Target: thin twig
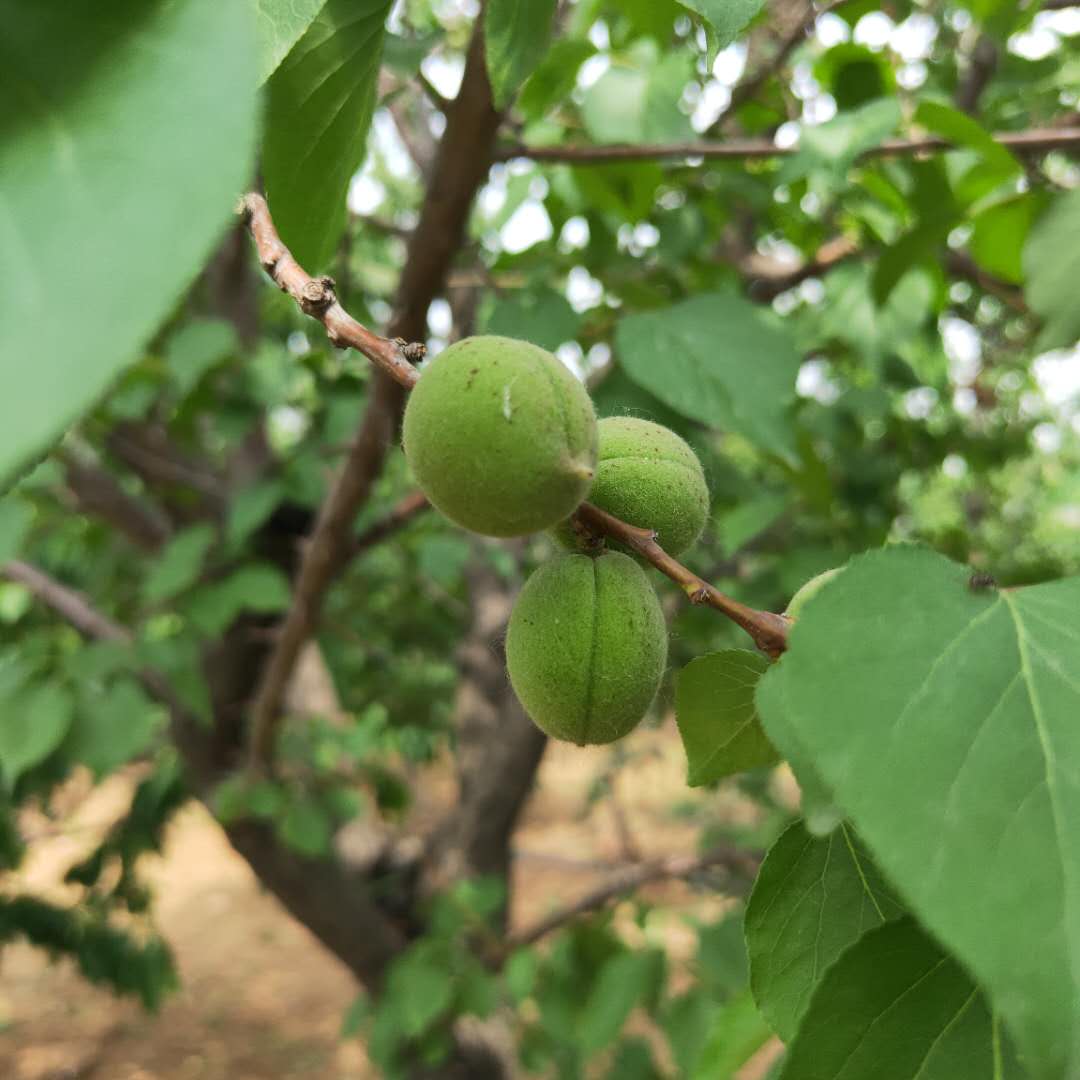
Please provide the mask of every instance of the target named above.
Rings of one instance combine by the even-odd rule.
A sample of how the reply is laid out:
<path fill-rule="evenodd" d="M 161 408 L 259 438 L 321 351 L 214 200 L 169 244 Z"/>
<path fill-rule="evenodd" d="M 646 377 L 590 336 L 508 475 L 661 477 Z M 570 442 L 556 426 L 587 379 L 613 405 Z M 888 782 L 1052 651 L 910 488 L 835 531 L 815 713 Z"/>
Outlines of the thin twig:
<path fill-rule="evenodd" d="M 780 71 L 793 51 L 805 40 L 819 18 L 843 6 L 850 0 L 835 0 L 818 9 L 811 3 L 803 17 L 781 41 L 774 55 L 758 69 L 748 74 L 734 86 L 729 103 L 712 127 L 714 133 L 719 123 L 744 104 L 753 99 L 767 82 Z"/>
<path fill-rule="evenodd" d="M 96 610 L 84 595 L 62 584 L 31 564 L 17 560 L 11 560 L 0 566 L 0 572 L 10 580 L 21 584 L 33 595 L 55 611 L 83 635 L 96 640 L 129 643 L 133 638 L 128 630 Z"/>
<path fill-rule="evenodd" d="M 1029 310 L 1021 289 L 997 277 L 979 266 L 970 255 L 962 251 L 950 250 L 945 253 L 945 265 L 949 272 L 966 279 L 1020 314 L 1027 314 Z"/>
<path fill-rule="evenodd" d="M 430 504 L 423 492 L 417 491 L 405 496 L 382 518 L 374 522 L 357 537 L 352 546 L 352 554 L 357 554 L 379 543 L 402 528 L 420 514 L 430 508 Z"/>
<path fill-rule="evenodd" d="M 425 345 L 387 339 L 374 334 L 346 312 L 338 301 L 333 280 L 325 275 L 314 279 L 302 268 L 282 241 L 273 222 L 265 199 L 259 194 L 249 193 L 241 200 L 240 209 L 251 231 L 263 269 L 279 287 L 293 298 L 304 313 L 322 322 L 331 343 L 340 348 L 351 347 L 363 354 L 378 368 L 406 388 L 413 386 L 420 375 L 413 363 L 424 357 Z"/>
<path fill-rule="evenodd" d="M 683 159 L 687 158 L 744 160 L 767 159 L 794 155 L 799 152 L 799 146 L 779 146 L 769 139 L 731 139 L 723 141 L 696 141 L 665 143 L 530 146 L 526 144 L 505 145 L 496 150 L 496 160 L 503 161 L 519 158 L 543 161 L 583 164 L 600 164 L 657 159 Z M 1014 132 L 998 132 L 993 135 L 994 142 L 1019 154 L 1030 154 L 1080 148 L 1080 127 L 1035 128 Z M 901 138 L 887 139 L 863 152 L 860 157 L 894 157 L 946 151 L 957 148 L 954 143 L 939 136 L 931 135 L 905 139 Z"/>
<path fill-rule="evenodd" d="M 440 112 L 444 114 L 448 111 L 451 103 L 434 85 L 420 68 L 416 73 L 416 79 L 424 94 L 432 105 Z"/>
<path fill-rule="evenodd" d="M 83 455 L 61 448 L 56 455 L 65 468 L 65 481 L 79 510 L 106 521 L 136 546 L 145 551 L 152 552 L 159 550 L 169 538 L 171 530 L 168 521 L 156 507 L 129 494 L 113 475 Z"/>
<path fill-rule="evenodd" d="M 10 560 L 0 565 L 0 575 L 22 585 L 36 598 L 59 615 L 85 637 L 94 640 L 130 645 L 134 642 L 133 634 L 128 629 L 97 610 L 83 594 L 59 582 L 37 567 L 20 560 Z M 160 672 L 150 668 L 143 668 L 138 673 L 139 679 L 153 697 L 171 710 L 174 728 L 190 722 L 190 714 L 169 682 Z"/>
<path fill-rule="evenodd" d="M 734 876 L 750 881 L 756 877 L 761 860 L 752 853 L 742 851 L 727 845 L 715 847 L 698 856 L 682 855 L 644 862 L 626 868 L 575 901 L 555 911 L 533 924 L 509 934 L 506 943 L 506 951 L 530 945 L 579 916 L 603 907 L 609 902 L 648 883 L 668 879 L 684 879 L 714 867 L 722 867 Z"/>
<path fill-rule="evenodd" d="M 791 620 L 784 616 L 751 608 L 723 594 L 664 551 L 657 542 L 653 531 L 632 526 L 590 503 L 584 502 L 574 514 L 586 531 L 601 536 L 607 536 L 630 548 L 655 568 L 681 587 L 691 603 L 708 605 L 719 611 L 747 632 L 761 651 L 774 658 L 785 652 Z"/>

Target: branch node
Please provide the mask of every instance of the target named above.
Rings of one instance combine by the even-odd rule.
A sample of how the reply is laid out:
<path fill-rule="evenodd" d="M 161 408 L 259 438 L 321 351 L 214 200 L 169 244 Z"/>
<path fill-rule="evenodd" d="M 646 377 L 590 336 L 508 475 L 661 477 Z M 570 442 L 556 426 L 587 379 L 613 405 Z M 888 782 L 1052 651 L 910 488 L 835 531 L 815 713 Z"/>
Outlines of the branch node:
<path fill-rule="evenodd" d="M 300 291 L 300 305 L 305 314 L 317 317 L 336 302 L 336 285 L 333 278 L 324 275 L 310 279 L 304 283 Z"/>
<path fill-rule="evenodd" d="M 398 347 L 403 358 L 409 362 L 415 364 L 423 360 L 427 353 L 427 349 L 425 344 L 418 342 L 408 342 L 401 337 L 393 339 L 394 344 Z"/>

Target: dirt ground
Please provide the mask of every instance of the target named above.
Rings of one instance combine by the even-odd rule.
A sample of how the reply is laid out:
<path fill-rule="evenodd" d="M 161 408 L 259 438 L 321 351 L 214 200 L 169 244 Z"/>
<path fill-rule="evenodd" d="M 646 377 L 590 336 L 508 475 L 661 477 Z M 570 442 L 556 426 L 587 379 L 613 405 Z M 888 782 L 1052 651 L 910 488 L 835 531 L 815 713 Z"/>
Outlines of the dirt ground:
<path fill-rule="evenodd" d="M 0 961 L 0 1080 L 374 1080 L 378 1075 L 358 1042 L 339 1040 L 342 1014 L 356 996 L 356 986 L 343 966 L 265 894 L 204 809 L 190 803 L 170 825 L 164 855 L 145 864 L 156 893 L 156 923 L 175 951 L 183 985 L 155 1017 L 86 983 L 68 963 L 50 964 L 39 952 L 21 944 L 4 949 Z M 635 735 L 632 760 L 620 771 L 616 789 L 619 814 L 605 801 L 587 810 L 588 789 L 609 766 L 609 752 L 554 746 L 548 754 L 516 840 L 514 923 L 526 923 L 602 881 L 611 863 L 625 859 L 628 842 L 646 857 L 694 850 L 695 827 L 672 814 L 673 803 L 689 799 L 683 780 L 684 763 L 676 734 L 669 728 Z M 126 804 L 135 776 L 117 776 L 90 792 L 72 793 L 73 812 L 61 822 L 43 822 L 16 884 L 41 895 L 63 898 L 62 872 L 92 844 Z M 690 955 L 696 939 L 683 920 L 688 912 L 712 918 L 722 912 L 722 898 L 694 896 L 678 882 L 651 887 L 650 896 L 666 905 L 647 926 L 648 935 L 666 943 L 676 964 Z M 748 812 L 733 797 L 726 811 L 735 816 Z M 776 1048 L 766 1048 L 761 1066 Z"/>

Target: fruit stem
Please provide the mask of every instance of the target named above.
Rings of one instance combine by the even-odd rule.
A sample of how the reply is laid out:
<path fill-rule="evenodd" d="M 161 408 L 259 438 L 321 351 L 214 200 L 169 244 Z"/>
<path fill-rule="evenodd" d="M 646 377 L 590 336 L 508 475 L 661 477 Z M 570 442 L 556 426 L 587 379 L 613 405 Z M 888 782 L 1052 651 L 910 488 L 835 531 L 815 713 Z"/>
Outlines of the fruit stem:
<path fill-rule="evenodd" d="M 657 543 L 655 531 L 634 527 L 590 503 L 584 501 L 574 514 L 574 526 L 599 537 L 610 537 L 634 551 L 660 572 L 679 585 L 692 603 L 708 605 L 721 612 L 749 634 L 759 650 L 774 659 L 786 650 L 788 632 L 792 621 L 785 616 L 748 607 L 721 592 L 672 557 Z"/>

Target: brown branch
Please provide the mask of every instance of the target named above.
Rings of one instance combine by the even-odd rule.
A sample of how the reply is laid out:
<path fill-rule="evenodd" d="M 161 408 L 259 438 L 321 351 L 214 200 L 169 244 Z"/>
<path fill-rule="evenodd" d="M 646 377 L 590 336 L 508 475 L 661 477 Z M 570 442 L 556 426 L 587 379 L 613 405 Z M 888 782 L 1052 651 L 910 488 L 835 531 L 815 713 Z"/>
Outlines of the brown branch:
<path fill-rule="evenodd" d="M 248 195 L 244 204 L 264 268 L 298 303 L 326 325 L 331 338 L 357 348 L 379 368 L 363 418 L 343 464 L 319 512 L 294 585 L 293 600 L 261 678 L 250 712 L 249 762 L 258 769 L 271 765 L 284 694 L 302 648 L 315 630 L 327 591 L 351 555 L 351 525 L 381 471 L 387 451 L 394 439 L 403 401 L 402 388 L 412 387 L 419 375 L 409 362 L 421 349 L 403 345 L 401 340 L 425 337 L 429 304 L 440 293 L 461 242 L 475 194 L 487 176 L 500 115 L 493 107 L 483 53 L 482 30 L 476 27 L 458 95 L 448 110 L 446 130 L 439 144 L 419 221 L 410 239 L 390 327 L 393 342 L 371 333 L 344 312 L 325 279 L 312 280 L 296 263 L 278 237 L 264 199 Z"/>
<path fill-rule="evenodd" d="M 66 450 L 59 450 L 57 456 L 64 466 L 66 483 L 80 512 L 103 519 L 140 549 L 149 552 L 157 551 L 168 539 L 171 531 L 167 520 L 156 508 L 129 494 L 111 473 L 82 456 Z"/>
<path fill-rule="evenodd" d="M 581 897 L 534 923 L 511 933 L 506 940 L 506 951 L 532 944 L 577 917 L 603 907 L 609 902 L 652 882 L 669 879 L 686 879 L 713 867 L 722 867 L 734 876 L 751 882 L 756 876 L 761 860 L 753 854 L 723 844 L 697 856 L 683 855 L 648 861 L 628 867 Z"/>
<path fill-rule="evenodd" d="M 972 115 L 976 114 L 980 97 L 996 71 L 999 59 L 998 48 L 990 34 L 982 33 L 977 38 L 970 55 L 967 59 L 967 68 L 963 78 L 959 82 L 954 93 L 954 103 L 957 108 Z"/>
<path fill-rule="evenodd" d="M 375 380 L 364 419 L 350 445 L 347 455 L 323 503 L 306 544 L 294 586 L 291 605 L 260 680 L 250 715 L 250 764 L 267 767 L 272 759 L 280 711 L 288 684 L 303 647 L 313 634 L 328 588 L 349 559 L 351 524 L 380 473 L 387 448 L 394 436 L 394 414 L 399 391 L 398 385 L 386 379 Z"/>
<path fill-rule="evenodd" d="M 249 193 L 241 200 L 240 209 L 251 232 L 262 267 L 280 289 L 292 297 L 304 313 L 322 322 L 332 344 L 340 348 L 351 347 L 366 356 L 376 367 L 407 388 L 414 385 L 419 376 L 413 362 L 423 358 L 425 347 L 421 344 L 387 339 L 374 334 L 346 312 L 338 302 L 333 279 L 325 276 L 312 278 L 299 264 L 282 241 L 273 222 L 265 198 L 257 193 Z"/>
<path fill-rule="evenodd" d="M 756 257 L 756 253 L 746 260 L 745 267 L 739 267 L 748 282 L 748 294 L 757 302 L 767 302 L 811 278 L 822 276 L 838 264 L 860 254 L 860 249 L 847 236 L 837 236 L 823 244 L 811 259 L 800 265 L 790 269 L 783 268 L 771 269 L 767 262 Z"/>
<path fill-rule="evenodd" d="M 350 553 L 354 556 L 365 550 L 378 544 L 401 529 L 421 513 L 431 508 L 430 504 L 423 492 L 417 491 L 403 497 L 385 516 L 369 525 L 353 542 Z"/>
<path fill-rule="evenodd" d="M 7 578 L 24 586 L 33 595 L 61 616 L 84 636 L 100 641 L 130 642 L 133 638 L 128 630 L 96 610 L 83 594 L 62 584 L 32 565 L 18 560 L 12 560 L 0 565 L 0 572 Z"/>
<path fill-rule="evenodd" d="M 791 621 L 784 616 L 751 608 L 723 594 L 664 551 L 656 541 L 654 532 L 632 526 L 590 503 L 584 502 L 574 515 L 588 533 L 609 537 L 630 548 L 655 568 L 681 587 L 691 603 L 708 605 L 719 611 L 747 632 L 761 651 L 774 658 L 785 651 Z"/>
<path fill-rule="evenodd" d="M 722 141 L 695 141 L 668 143 L 533 146 L 516 144 L 498 147 L 495 160 L 504 161 L 516 158 L 576 164 L 602 164 L 657 159 L 699 158 L 709 160 L 756 160 L 790 156 L 799 152 L 799 146 L 780 147 L 768 139 L 733 139 Z M 1012 132 L 998 132 L 992 136 L 996 143 L 1018 154 L 1032 154 L 1080 148 L 1080 128 L 1071 127 L 1059 128 L 1048 127 Z M 938 136 L 887 139 L 863 152 L 862 157 L 894 157 L 946 151 L 956 148 L 954 143 Z"/>
<path fill-rule="evenodd" d="M 945 266 L 949 272 L 967 280 L 1020 314 L 1027 314 L 1029 310 L 1021 289 L 999 278 L 980 267 L 971 256 L 962 251 L 948 250 L 945 255 Z"/>
<path fill-rule="evenodd" d="M 718 125 L 732 113 L 757 95 L 760 90 L 780 71 L 792 53 L 807 37 L 820 17 L 843 6 L 849 0 L 835 0 L 818 9 L 811 3 L 807 12 L 780 42 L 776 52 L 770 59 L 753 73 L 749 73 L 734 86 L 729 103 L 712 127 L 712 131 L 718 130 Z"/>

